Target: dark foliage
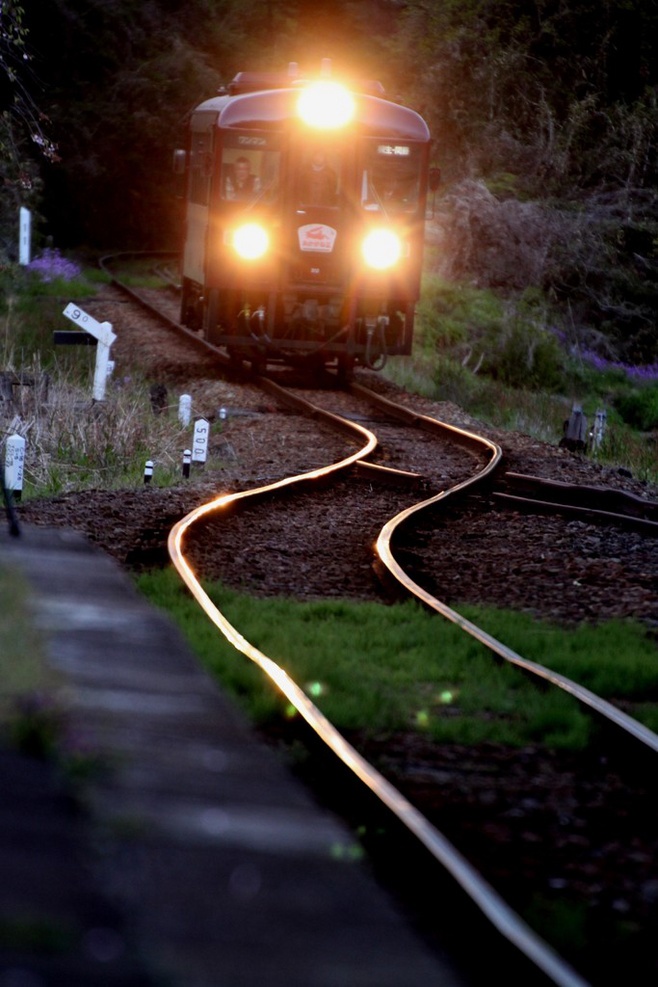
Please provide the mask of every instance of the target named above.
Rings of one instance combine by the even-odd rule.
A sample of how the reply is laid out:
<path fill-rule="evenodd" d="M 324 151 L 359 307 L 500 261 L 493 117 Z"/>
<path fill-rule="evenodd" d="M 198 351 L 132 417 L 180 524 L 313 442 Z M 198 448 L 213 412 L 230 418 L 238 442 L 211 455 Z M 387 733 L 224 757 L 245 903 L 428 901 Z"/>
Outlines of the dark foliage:
<path fill-rule="evenodd" d="M 105 0 L 39 0 L 23 17 L 32 54 L 30 92 L 45 119 L 28 121 L 28 131 L 42 125 L 58 150 L 39 165 L 44 188 L 38 232 L 64 248 L 177 247 L 179 235 L 180 190 L 171 168 L 172 150 L 182 142 L 187 112 L 240 70 L 248 67 L 279 68 L 291 60 L 313 69 L 328 55 L 338 71 L 381 80 L 391 95 L 405 99 L 427 118 L 435 138 L 435 158 L 445 177 L 441 209 L 451 255 L 444 267 L 454 276 L 505 290 L 542 286 L 572 317 L 608 335 L 629 359 L 654 361 L 658 356 L 655 316 L 658 278 L 656 191 L 658 181 L 658 60 L 655 56 L 658 5 L 640 0 L 533 0 L 328 0 L 319 6 L 314 0 Z M 16 200 L 38 157 L 18 134 L 4 148 L 3 181 Z M 16 83 L 0 70 L 1 105 L 15 103 Z"/>

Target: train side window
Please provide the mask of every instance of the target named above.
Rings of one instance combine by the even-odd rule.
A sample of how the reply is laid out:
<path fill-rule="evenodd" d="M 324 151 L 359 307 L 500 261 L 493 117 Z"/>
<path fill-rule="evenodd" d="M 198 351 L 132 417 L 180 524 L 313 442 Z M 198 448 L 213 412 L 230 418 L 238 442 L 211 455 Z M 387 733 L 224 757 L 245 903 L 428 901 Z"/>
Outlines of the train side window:
<path fill-rule="evenodd" d="M 190 153 L 190 171 L 189 200 L 195 204 L 207 205 L 209 201 L 210 185 L 212 170 L 211 144 L 212 138 L 210 132 L 193 132 Z"/>

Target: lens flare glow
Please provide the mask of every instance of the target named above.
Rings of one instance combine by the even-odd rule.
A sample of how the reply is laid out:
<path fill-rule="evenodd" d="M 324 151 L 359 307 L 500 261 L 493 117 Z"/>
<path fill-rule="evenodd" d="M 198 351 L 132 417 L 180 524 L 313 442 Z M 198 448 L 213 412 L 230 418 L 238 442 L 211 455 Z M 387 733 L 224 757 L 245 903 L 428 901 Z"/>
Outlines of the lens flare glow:
<path fill-rule="evenodd" d="M 365 238 L 362 244 L 362 255 L 367 265 L 378 270 L 386 270 L 396 265 L 402 254 L 402 243 L 399 236 L 391 230 L 385 229 L 378 229 L 370 232 Z"/>
<path fill-rule="evenodd" d="M 234 231 L 232 240 L 234 248 L 240 257 L 246 260 L 253 260 L 261 258 L 267 251 L 269 247 L 269 237 L 267 232 L 263 227 L 256 223 L 247 223 Z"/>
<path fill-rule="evenodd" d="M 355 109 L 354 99 L 351 93 L 339 83 L 325 81 L 312 84 L 301 92 L 297 104 L 297 110 L 298 114 L 305 124 L 316 129 L 337 129 L 346 125 L 352 119 Z"/>

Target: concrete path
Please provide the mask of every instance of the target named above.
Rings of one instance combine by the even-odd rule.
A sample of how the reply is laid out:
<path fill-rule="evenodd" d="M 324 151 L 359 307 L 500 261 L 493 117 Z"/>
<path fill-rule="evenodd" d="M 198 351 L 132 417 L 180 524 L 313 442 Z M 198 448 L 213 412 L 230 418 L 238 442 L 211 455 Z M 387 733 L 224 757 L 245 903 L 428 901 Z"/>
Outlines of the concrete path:
<path fill-rule="evenodd" d="M 142 599 L 119 567 L 73 531 L 30 527 L 16 537 L 0 533 L 0 568 L 23 573 L 30 586 L 31 607 L 46 644 L 47 660 L 61 675 L 65 688 L 68 740 L 109 768 L 83 785 L 84 806 L 78 805 L 52 765 L 10 751 L 0 752 L 0 987 L 164 985 L 182 987 L 464 987 L 465 981 L 418 937 L 357 857 L 357 847 L 343 823 L 319 808 L 269 749 L 258 743 L 239 712 L 198 665 L 171 622 Z"/>

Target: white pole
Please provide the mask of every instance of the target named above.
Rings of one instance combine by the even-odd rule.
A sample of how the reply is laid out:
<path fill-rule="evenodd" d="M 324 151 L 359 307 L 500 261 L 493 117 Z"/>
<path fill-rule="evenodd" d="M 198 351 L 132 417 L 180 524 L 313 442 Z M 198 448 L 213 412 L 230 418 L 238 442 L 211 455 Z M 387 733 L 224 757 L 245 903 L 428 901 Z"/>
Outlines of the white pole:
<path fill-rule="evenodd" d="M 19 265 L 29 265 L 31 258 L 31 212 L 24 207 L 20 207 L 19 217 L 20 215 L 19 224 L 20 228 L 19 233 Z"/>
<path fill-rule="evenodd" d="M 22 492 L 24 471 L 25 447 L 26 443 L 24 438 L 15 433 L 6 440 L 5 459 L 5 486 L 7 490 L 12 491 L 15 499 L 20 500 Z"/>
<path fill-rule="evenodd" d="M 96 349 L 96 361 L 92 396 L 95 401 L 103 401 L 105 396 L 105 392 L 108 374 L 107 365 L 108 367 L 110 347 L 99 340 Z"/>
<path fill-rule="evenodd" d="M 183 427 L 187 427 L 190 423 L 191 417 L 191 409 L 192 403 L 191 396 L 187 394 L 182 394 L 179 399 L 179 403 L 178 418 Z"/>
<path fill-rule="evenodd" d="M 104 322 L 100 324 L 100 332 L 95 336 L 98 340 L 96 350 L 96 361 L 92 396 L 94 401 L 104 401 L 106 387 L 109 374 L 110 352 L 110 348 L 116 337 L 112 331 L 112 325 L 108 322 Z"/>

